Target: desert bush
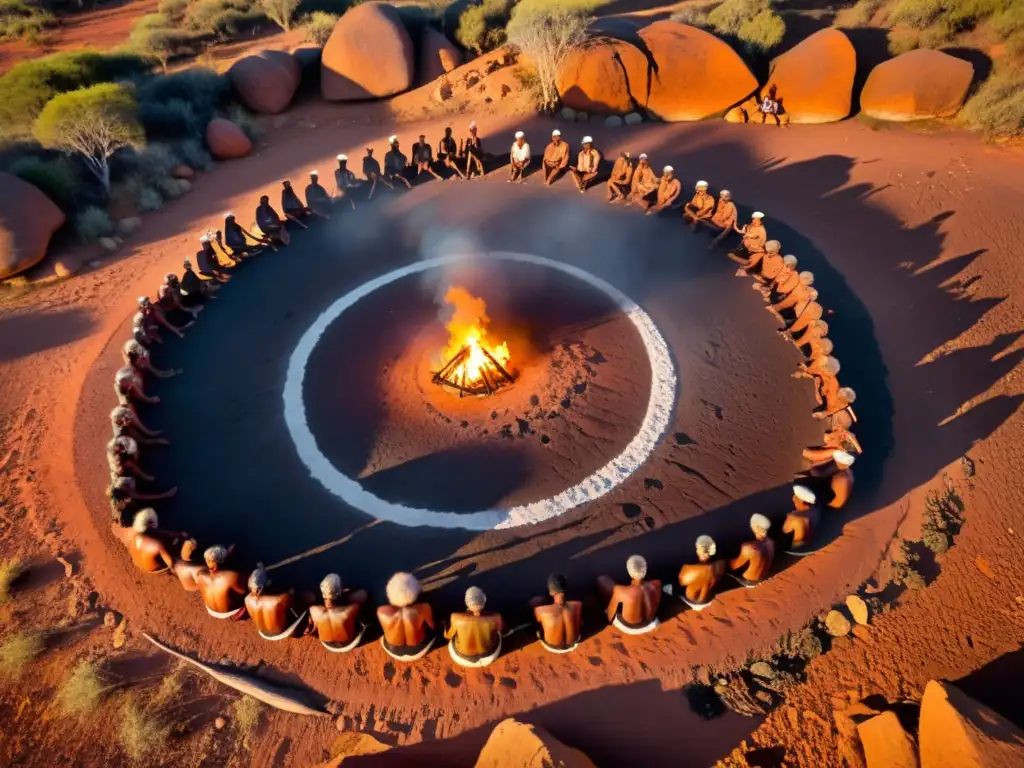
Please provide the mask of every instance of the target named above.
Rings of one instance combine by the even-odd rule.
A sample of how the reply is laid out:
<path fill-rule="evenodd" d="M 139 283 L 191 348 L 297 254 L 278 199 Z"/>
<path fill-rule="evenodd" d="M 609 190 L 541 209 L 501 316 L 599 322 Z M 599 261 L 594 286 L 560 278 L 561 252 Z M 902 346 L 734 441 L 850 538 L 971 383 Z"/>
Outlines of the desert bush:
<path fill-rule="evenodd" d="M 955 33 L 973 28 L 982 21 L 1012 7 L 1015 3 L 1011 0 L 897 0 L 888 17 L 889 22 L 895 24 L 904 24 L 916 30 L 923 31 L 934 25 L 939 25 L 945 29 L 944 34 L 950 37 Z M 940 31 L 934 31 L 932 37 L 938 36 Z"/>
<path fill-rule="evenodd" d="M 236 36 L 242 32 L 255 26 L 266 17 L 252 0 L 200 0 L 190 5 L 184 21 L 192 32 L 214 35 L 221 38 L 228 38 Z"/>
<path fill-rule="evenodd" d="M 157 190 L 152 187 L 147 186 L 142 188 L 138 195 L 137 202 L 137 210 L 144 212 L 150 212 L 162 209 L 164 204 L 164 198 Z"/>
<path fill-rule="evenodd" d="M 52 13 L 36 4 L 25 0 L 0 0 L 0 41 L 17 40 L 23 40 L 34 44 L 40 42 L 46 29 L 54 24 L 56 20 Z"/>
<path fill-rule="evenodd" d="M 465 48 L 480 54 L 498 47 L 504 43 L 505 39 L 504 29 L 509 20 L 509 15 L 515 0 L 483 0 L 479 2 L 466 6 L 459 18 L 455 34 L 456 41 Z"/>
<path fill-rule="evenodd" d="M 708 17 L 711 11 L 715 7 L 715 3 L 694 4 L 686 5 L 671 16 L 671 19 L 680 23 L 702 28 L 709 26 Z"/>
<path fill-rule="evenodd" d="M 166 102 L 148 101 L 140 103 L 139 118 L 148 137 L 160 140 L 200 136 L 206 125 L 196 114 L 191 104 L 179 99 L 171 99 Z"/>
<path fill-rule="evenodd" d="M 139 118 L 149 137 L 159 140 L 202 139 L 206 125 L 227 102 L 230 94 L 230 86 L 226 77 L 204 68 L 193 68 L 165 76 L 148 78 L 136 85 L 136 97 L 139 103 Z"/>
<path fill-rule="evenodd" d="M 97 84 L 135 77 L 149 70 L 151 64 L 135 53 L 102 53 L 83 51 L 56 54 L 20 63 L 0 78 L 0 136 L 10 139 L 29 135 L 33 124 L 45 105 L 56 95 Z"/>
<path fill-rule="evenodd" d="M 151 762 L 157 757 L 169 738 L 171 729 L 151 708 L 143 705 L 135 696 L 127 698 L 122 708 L 118 734 L 119 742 L 130 759 L 137 762 Z"/>
<path fill-rule="evenodd" d="M 881 0 L 859 0 L 854 5 L 847 8 L 840 9 L 837 13 L 832 25 L 841 29 L 849 29 L 867 26 L 871 21 L 881 6 Z"/>
<path fill-rule="evenodd" d="M 981 132 L 990 138 L 1018 138 L 1024 136 L 1024 71 L 1018 70 L 999 71 L 983 83 L 974 96 L 969 99 L 961 113 L 961 118 L 971 128 Z"/>
<path fill-rule="evenodd" d="M 920 33 L 913 29 L 897 27 L 889 30 L 887 36 L 887 45 L 889 53 L 895 56 L 915 49 L 919 47 L 919 43 Z"/>
<path fill-rule="evenodd" d="M 315 11 L 305 17 L 302 24 L 305 35 L 305 41 L 313 43 L 319 46 L 325 46 L 340 16 L 323 11 Z"/>
<path fill-rule="evenodd" d="M 231 719 L 236 736 L 241 742 L 244 749 L 248 750 L 252 749 L 252 737 L 262 715 L 263 707 L 259 701 L 249 696 L 244 695 L 232 703 L 231 710 Z"/>
<path fill-rule="evenodd" d="M 765 54 L 780 44 L 786 32 L 786 26 L 781 16 L 770 9 L 759 13 L 753 18 L 743 22 L 738 31 L 738 37 L 750 53 Z"/>
<path fill-rule="evenodd" d="M 285 31 L 290 31 L 292 27 L 295 14 L 300 4 L 300 0 L 259 0 L 259 8 L 265 16 L 275 23 Z"/>
<path fill-rule="evenodd" d="M 943 12 L 944 0 L 897 0 L 890 12 L 888 19 L 891 24 L 904 24 L 916 30 L 923 30 L 940 18 Z"/>
<path fill-rule="evenodd" d="M 107 690 L 107 686 L 102 679 L 98 666 L 95 662 L 85 661 L 75 666 L 58 688 L 55 697 L 55 702 L 59 711 L 66 716 L 79 717 L 91 714 L 96 710 Z"/>
<path fill-rule="evenodd" d="M 90 205 L 78 213 L 75 219 L 75 227 L 77 235 L 84 243 L 91 244 L 96 242 L 102 237 L 108 236 L 113 233 L 114 227 L 106 210 Z"/>
<path fill-rule="evenodd" d="M 708 14 L 707 22 L 718 34 L 737 36 L 744 23 L 753 19 L 765 11 L 771 11 L 771 0 L 727 0 Z"/>
<path fill-rule="evenodd" d="M 180 162 L 196 170 L 209 170 L 214 167 L 214 162 L 211 156 L 201 141 L 194 139 L 187 139 L 174 145 L 174 148 Z"/>
<path fill-rule="evenodd" d="M 21 576 L 24 571 L 21 561 L 17 559 L 8 559 L 0 563 L 0 604 L 8 602 L 11 597 L 13 583 Z"/>
<path fill-rule="evenodd" d="M 181 22 L 186 15 L 189 4 L 189 0 L 160 0 L 157 9 L 159 14 L 176 24 Z"/>
<path fill-rule="evenodd" d="M 29 182 L 41 190 L 66 213 L 72 211 L 75 206 L 74 195 L 78 181 L 78 175 L 73 165 L 67 160 L 63 158 L 46 159 L 33 155 L 27 155 L 14 160 L 8 168 L 8 172 Z"/>
<path fill-rule="evenodd" d="M 248 137 L 254 142 L 261 138 L 263 134 L 263 130 L 256 121 L 254 116 L 238 104 L 232 104 L 228 109 L 226 113 L 227 119 L 239 126 Z"/>
<path fill-rule="evenodd" d="M 147 14 L 139 19 L 132 28 L 129 38 L 129 46 L 140 55 L 152 57 L 158 61 L 166 74 L 169 59 L 189 49 L 194 36 L 175 26 L 175 22 L 161 14 Z"/>
<path fill-rule="evenodd" d="M 541 109 L 552 110 L 557 106 L 558 96 L 555 83 L 557 74 L 570 54 L 586 42 L 586 29 L 592 19 L 585 11 L 564 9 L 559 6 L 546 7 L 540 3 L 524 4 L 515 7 L 507 29 L 510 42 L 528 56 L 536 68 L 541 95 Z"/>
<path fill-rule="evenodd" d="M 44 645 L 42 637 L 38 634 L 30 632 L 19 632 L 8 636 L 0 646 L 0 678 L 17 679 L 23 675 L 28 665 L 42 652 Z"/>
<path fill-rule="evenodd" d="M 926 584 L 924 576 L 916 569 L 920 560 L 920 556 L 912 550 L 909 541 L 901 540 L 898 545 L 897 551 L 892 562 L 892 579 L 895 584 L 905 586 L 912 590 L 918 590 L 924 588 Z"/>

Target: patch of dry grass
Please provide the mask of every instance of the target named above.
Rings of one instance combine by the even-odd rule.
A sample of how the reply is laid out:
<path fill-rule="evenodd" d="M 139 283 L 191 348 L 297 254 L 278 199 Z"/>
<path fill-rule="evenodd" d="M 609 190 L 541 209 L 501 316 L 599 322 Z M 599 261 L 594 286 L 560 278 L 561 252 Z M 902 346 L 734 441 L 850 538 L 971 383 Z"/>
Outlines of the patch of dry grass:
<path fill-rule="evenodd" d="M 28 665 L 42 652 L 44 645 L 42 636 L 37 633 L 29 632 L 20 632 L 8 636 L 0 647 L 0 677 L 10 679 L 18 679 L 23 675 Z"/>
<path fill-rule="evenodd" d="M 231 721 L 235 732 L 245 750 L 252 750 L 252 737 L 259 723 L 263 710 L 263 704 L 254 698 L 244 695 L 232 703 L 231 710 Z"/>
<path fill-rule="evenodd" d="M 102 678 L 98 664 L 92 661 L 83 661 L 74 667 L 72 671 L 59 687 L 56 694 L 55 703 L 59 711 L 66 716 L 79 717 L 89 715 L 97 709 L 108 689 Z"/>
<path fill-rule="evenodd" d="M 0 604 L 4 604 L 10 600 L 12 595 L 12 585 L 24 572 L 24 567 L 20 560 L 16 559 L 10 559 L 0 562 Z"/>
<path fill-rule="evenodd" d="M 138 763 L 146 762 L 151 763 L 167 742 L 171 729 L 155 712 L 152 708 L 141 703 L 138 698 L 131 696 L 126 699 L 121 711 L 121 719 L 118 729 L 118 739 L 123 749 L 130 759 Z"/>

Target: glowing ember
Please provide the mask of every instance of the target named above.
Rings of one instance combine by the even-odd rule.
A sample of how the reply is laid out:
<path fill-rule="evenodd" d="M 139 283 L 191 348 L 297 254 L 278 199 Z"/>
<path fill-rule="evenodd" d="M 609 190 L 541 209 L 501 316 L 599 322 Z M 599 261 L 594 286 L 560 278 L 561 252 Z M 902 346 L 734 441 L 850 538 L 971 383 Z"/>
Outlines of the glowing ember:
<path fill-rule="evenodd" d="M 449 343 L 443 357 L 448 361 L 434 376 L 435 383 L 451 386 L 459 390 L 460 394 L 490 394 L 503 385 L 513 381 L 513 376 L 507 368 L 510 352 L 505 342 L 492 346 L 487 339 L 487 327 L 490 323 L 484 300 L 471 294 L 462 286 L 451 286 L 443 299 L 450 309 L 451 315 L 446 324 L 449 335 Z"/>

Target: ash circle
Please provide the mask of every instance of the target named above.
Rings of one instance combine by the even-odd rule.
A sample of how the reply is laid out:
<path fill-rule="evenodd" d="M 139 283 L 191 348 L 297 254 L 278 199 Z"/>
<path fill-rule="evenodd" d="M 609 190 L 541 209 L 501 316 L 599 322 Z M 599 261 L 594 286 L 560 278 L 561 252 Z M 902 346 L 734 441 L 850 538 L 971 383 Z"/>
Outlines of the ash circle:
<path fill-rule="evenodd" d="M 461 513 L 414 508 L 385 501 L 367 491 L 356 481 L 339 471 L 320 451 L 307 421 L 303 392 L 307 364 L 322 335 L 340 315 L 369 294 L 397 280 L 418 273 L 468 260 L 470 256 L 457 253 L 419 261 L 380 276 L 356 288 L 338 299 L 323 312 L 302 336 L 289 361 L 283 393 L 285 422 L 300 459 L 312 475 L 324 488 L 347 504 L 375 518 L 410 527 L 458 528 L 476 531 L 509 528 L 539 523 L 556 517 L 606 494 L 630 477 L 649 456 L 668 427 L 675 403 L 677 380 L 675 369 L 666 342 L 647 313 L 618 289 L 601 279 L 572 265 L 533 255 L 508 252 L 473 254 L 473 259 L 504 259 L 537 265 L 561 271 L 589 284 L 609 296 L 633 324 L 640 336 L 651 365 L 652 383 L 648 404 L 639 430 L 622 452 L 587 478 L 553 496 L 530 503 L 507 508 Z"/>

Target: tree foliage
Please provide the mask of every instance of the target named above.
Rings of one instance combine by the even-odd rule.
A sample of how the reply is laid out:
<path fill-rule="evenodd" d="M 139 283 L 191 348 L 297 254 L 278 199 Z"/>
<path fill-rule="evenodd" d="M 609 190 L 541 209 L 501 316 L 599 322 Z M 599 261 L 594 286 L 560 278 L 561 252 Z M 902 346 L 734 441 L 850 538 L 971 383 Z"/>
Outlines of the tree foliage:
<path fill-rule="evenodd" d="M 145 135 L 137 115 L 138 109 L 129 87 L 106 83 L 55 96 L 44 108 L 37 119 L 34 128 L 35 137 L 42 145 L 74 153 L 80 156 L 90 170 L 102 184 L 105 191 L 110 191 L 110 159 L 117 151 L 127 147 L 141 147 L 145 142 Z"/>
<path fill-rule="evenodd" d="M 291 30 L 295 13 L 300 4 L 301 0 L 259 0 L 259 6 L 263 13 L 272 21 L 286 31 Z"/>
<path fill-rule="evenodd" d="M 557 74 L 569 55 L 586 41 L 586 29 L 591 20 L 590 15 L 579 7 L 570 7 L 537 3 L 524 3 L 515 7 L 507 29 L 508 39 L 530 58 L 536 67 L 543 110 L 550 111 L 557 107 L 558 98 L 556 84 Z"/>

